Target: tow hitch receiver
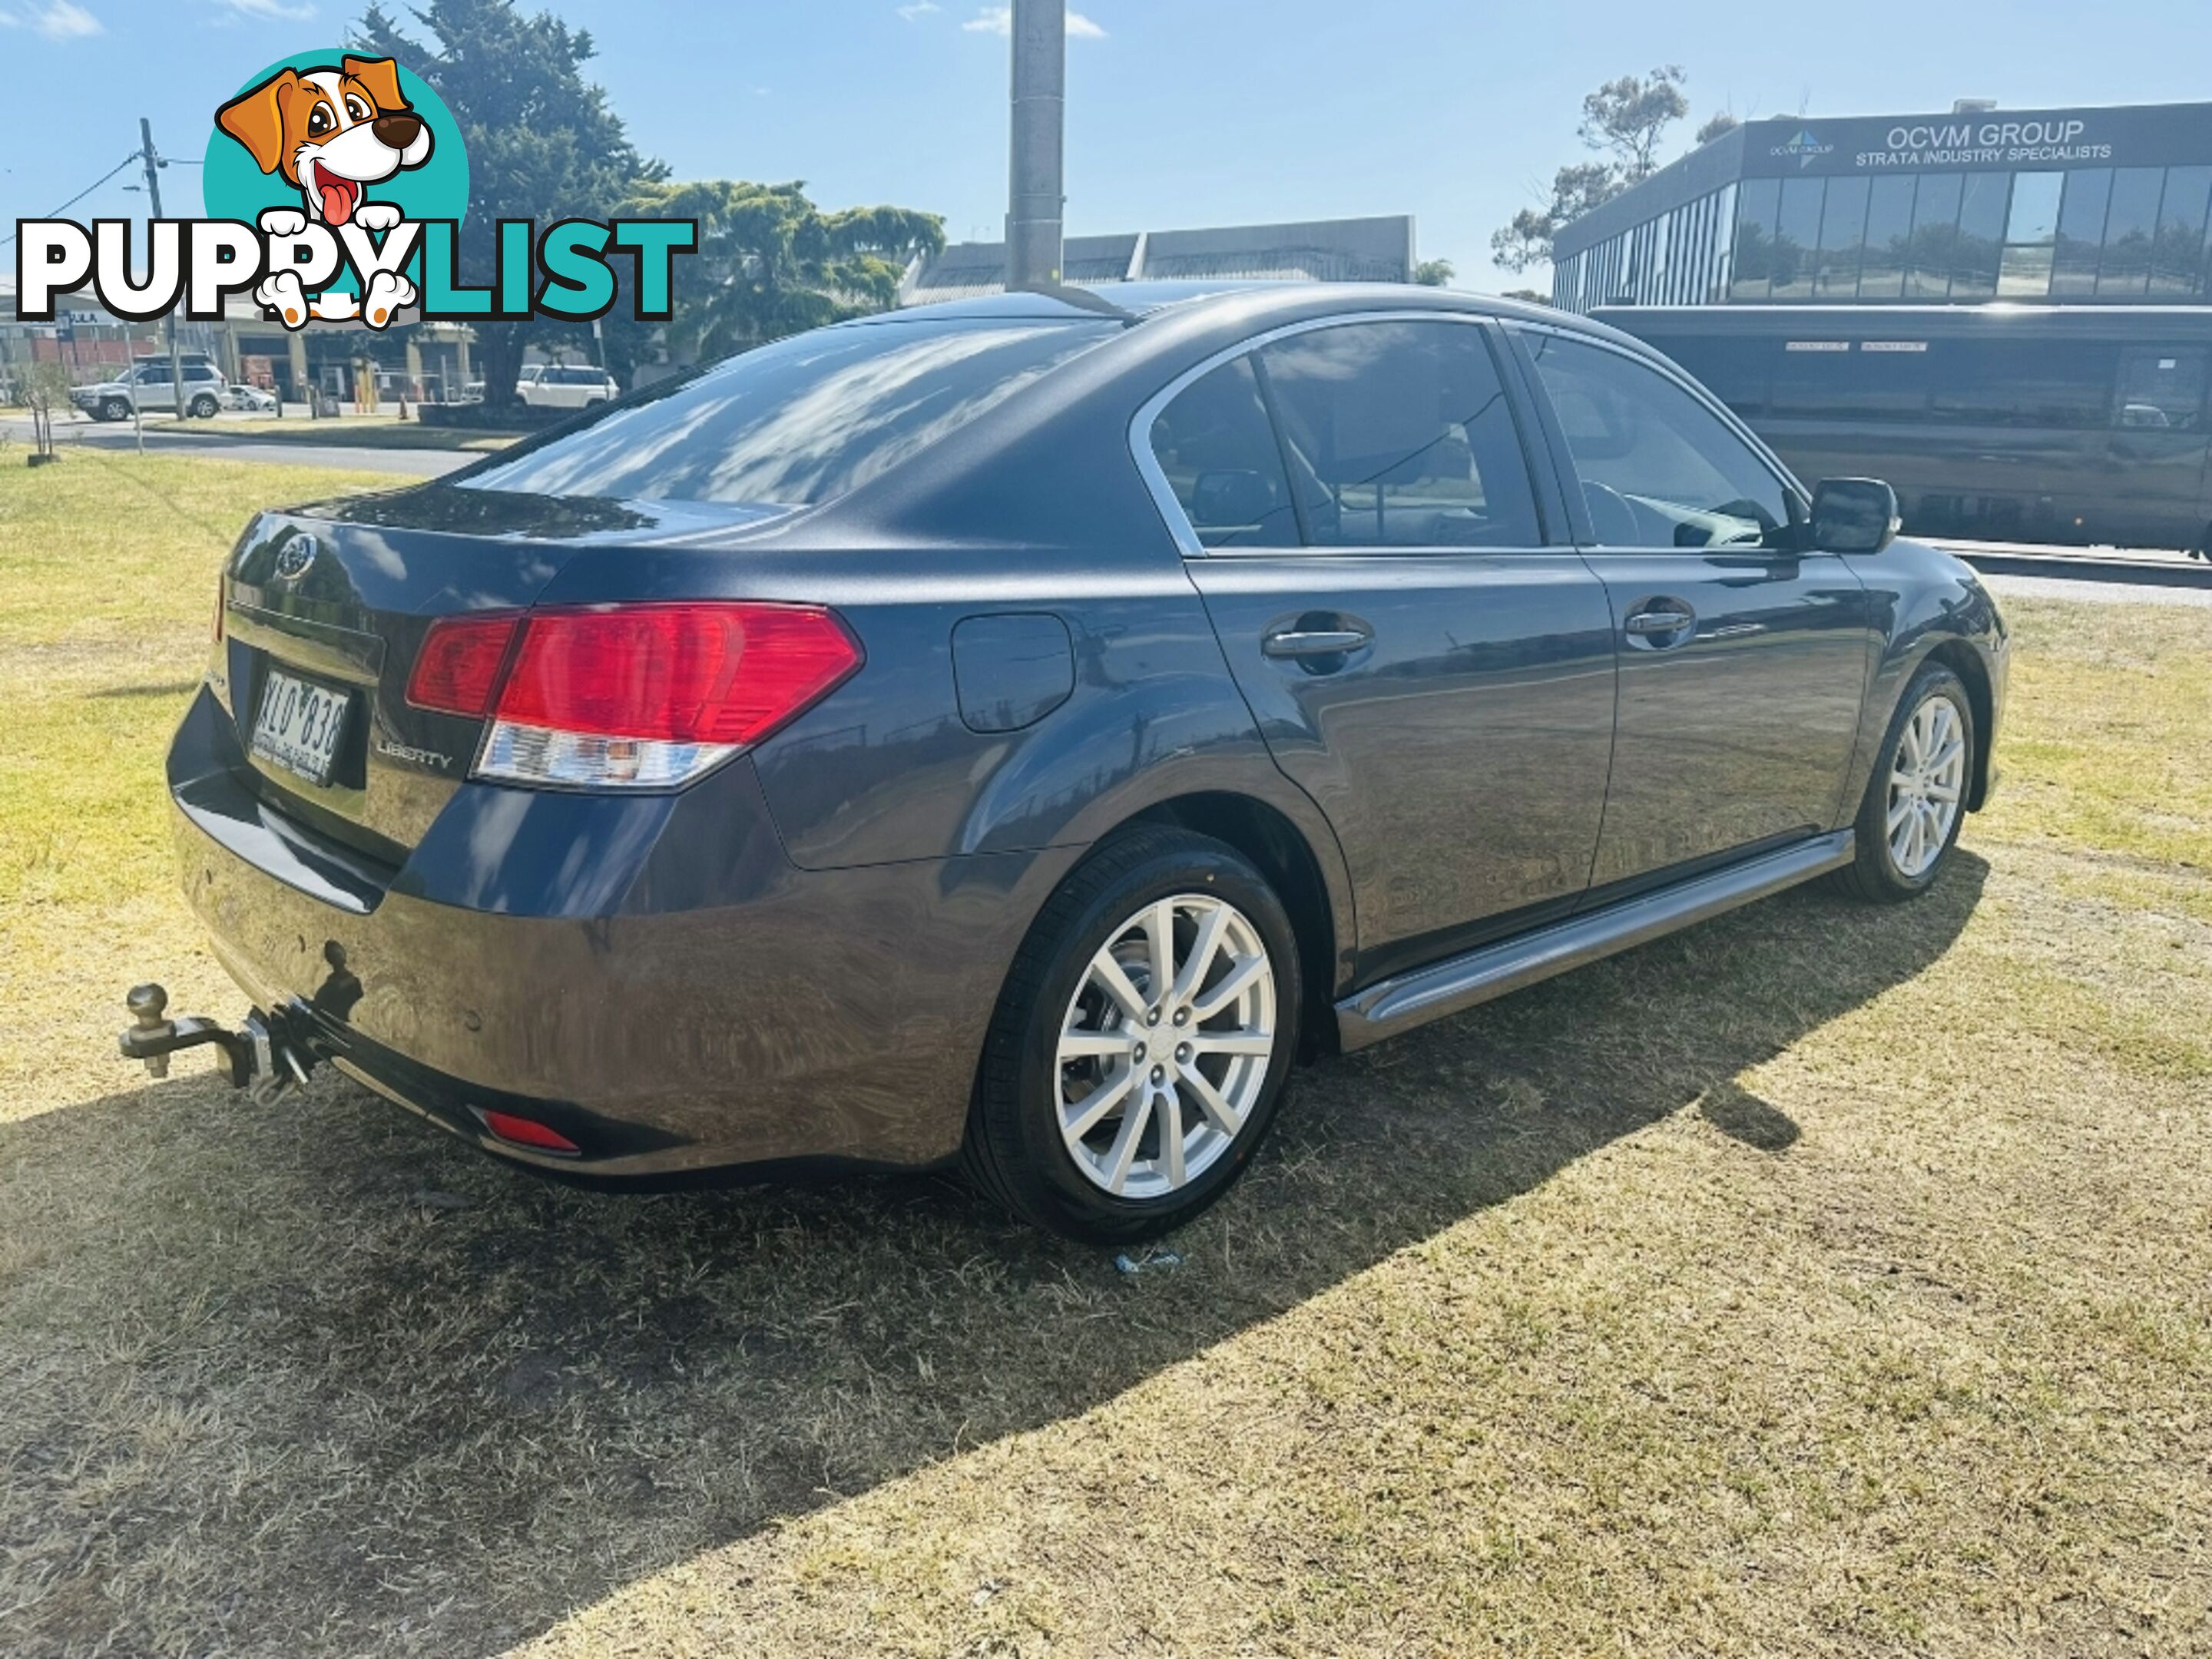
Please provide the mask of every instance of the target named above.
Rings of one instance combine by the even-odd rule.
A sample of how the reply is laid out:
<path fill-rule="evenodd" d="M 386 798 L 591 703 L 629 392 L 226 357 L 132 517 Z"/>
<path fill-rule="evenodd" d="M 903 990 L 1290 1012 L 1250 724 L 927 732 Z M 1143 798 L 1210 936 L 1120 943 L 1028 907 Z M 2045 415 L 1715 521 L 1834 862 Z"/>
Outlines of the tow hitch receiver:
<path fill-rule="evenodd" d="M 168 994 L 158 983 L 133 987 L 125 1000 L 134 1024 L 120 1034 L 119 1047 L 123 1057 L 143 1061 L 150 1077 L 167 1077 L 169 1054 L 190 1048 L 211 1045 L 217 1050 L 217 1071 L 233 1088 L 250 1090 L 257 1102 L 268 1105 L 307 1082 L 316 1060 L 312 1051 L 291 1034 L 284 1012 L 264 1017 L 258 1010 L 250 1012 L 235 1032 L 205 1017 L 165 1018 Z"/>

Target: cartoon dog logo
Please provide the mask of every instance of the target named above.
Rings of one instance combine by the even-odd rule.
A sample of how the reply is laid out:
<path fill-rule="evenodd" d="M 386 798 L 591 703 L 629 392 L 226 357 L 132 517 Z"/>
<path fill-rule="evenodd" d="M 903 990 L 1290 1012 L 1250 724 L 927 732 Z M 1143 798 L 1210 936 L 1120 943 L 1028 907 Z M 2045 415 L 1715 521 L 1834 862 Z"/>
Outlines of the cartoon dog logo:
<path fill-rule="evenodd" d="M 336 229 L 353 222 L 371 232 L 389 231 L 405 217 L 397 204 L 364 201 L 366 188 L 427 162 L 434 145 L 430 128 L 404 100 L 394 60 L 345 57 L 337 66 L 283 70 L 219 108 L 216 125 L 246 149 L 264 173 L 276 173 L 301 191 L 305 212 L 275 209 L 261 215 L 261 228 L 275 235 L 297 234 L 312 219 Z M 414 283 L 396 273 L 379 272 L 361 301 L 361 311 L 378 327 L 416 298 Z M 307 306 L 298 276 L 289 271 L 270 276 L 254 289 L 255 299 L 295 326 L 306 319 Z"/>

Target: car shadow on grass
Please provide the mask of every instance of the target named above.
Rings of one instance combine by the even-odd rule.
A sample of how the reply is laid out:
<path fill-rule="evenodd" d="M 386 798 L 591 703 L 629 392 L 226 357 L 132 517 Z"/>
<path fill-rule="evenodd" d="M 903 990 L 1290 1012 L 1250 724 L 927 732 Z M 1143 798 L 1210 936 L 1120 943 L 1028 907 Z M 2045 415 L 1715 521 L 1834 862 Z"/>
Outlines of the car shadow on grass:
<path fill-rule="evenodd" d="M 1916 975 L 1951 945 L 1979 899 L 1988 866 L 1968 855 L 1919 903 L 1878 910 L 1803 889 L 1300 1076 L 1272 1143 L 1231 1197 L 1174 1242 L 1182 1261 L 1125 1274 L 1112 1257 L 1019 1228 L 939 1177 L 630 1197 L 572 1192 L 501 1168 L 334 1077 L 279 1109 L 257 1108 L 196 1073 L 0 1127 L 0 1607 L 14 1602 L 27 1649 L 495 1653 L 639 1578 L 985 1441 L 1069 1417 L 1474 1213 L 1527 1192 L 1583 1155 L 1691 1106 L 1755 1155 L 1787 1157 L 1797 1127 L 1734 1081 L 1814 1030 Z"/>

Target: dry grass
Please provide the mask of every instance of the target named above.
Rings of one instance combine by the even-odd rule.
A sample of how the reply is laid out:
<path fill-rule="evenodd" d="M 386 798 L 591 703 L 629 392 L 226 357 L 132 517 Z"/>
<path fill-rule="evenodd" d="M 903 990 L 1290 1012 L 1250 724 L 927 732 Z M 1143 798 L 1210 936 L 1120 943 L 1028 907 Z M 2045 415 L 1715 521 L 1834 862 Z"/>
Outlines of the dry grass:
<path fill-rule="evenodd" d="M 102 1055 L 132 974 L 181 965 L 179 1000 L 229 1008 L 166 884 L 153 759 L 203 649 L 207 576 L 252 491 L 304 496 L 326 486 L 203 462 L 119 463 L 98 511 L 39 496 L 95 476 L 80 459 L 0 488 L 0 1652 L 32 1655 L 1410 1654 L 2160 1655 L 2212 1650 L 2212 612 L 2023 604 L 2008 793 L 1929 901 L 1880 913 L 1802 891 L 1307 1076 L 1252 1180 L 1180 1243 L 1183 1264 L 1125 1279 L 1107 1259 L 1012 1228 L 934 1181 L 625 1200 L 575 1194 L 509 1176 L 336 1080 L 270 1115 L 193 1075 L 154 1086 Z M 155 615 L 48 599 L 57 582 L 156 601 Z M 179 529 L 139 488 L 187 496 L 214 530 Z"/>

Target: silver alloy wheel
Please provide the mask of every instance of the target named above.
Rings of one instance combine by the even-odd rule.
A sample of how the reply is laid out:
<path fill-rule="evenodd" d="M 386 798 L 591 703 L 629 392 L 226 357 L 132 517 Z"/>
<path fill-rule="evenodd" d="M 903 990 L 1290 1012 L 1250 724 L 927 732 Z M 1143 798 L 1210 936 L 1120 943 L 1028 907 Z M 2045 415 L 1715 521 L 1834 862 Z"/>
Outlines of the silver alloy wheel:
<path fill-rule="evenodd" d="M 1942 857 L 1961 807 L 1967 756 L 1965 723 L 1953 699 L 1939 692 L 1923 702 L 1906 722 L 1892 759 L 1886 826 L 1891 857 L 1899 874 L 1909 880 L 1921 877 Z"/>
<path fill-rule="evenodd" d="M 1066 1010 L 1056 1051 L 1054 1103 L 1064 1145 L 1085 1179 L 1118 1198 L 1152 1199 L 1174 1193 L 1196 1179 L 1229 1152 L 1261 1096 L 1277 1040 L 1275 974 L 1265 942 L 1251 920 L 1224 900 L 1201 894 L 1180 894 L 1152 902 L 1120 924 L 1093 957 Z"/>

